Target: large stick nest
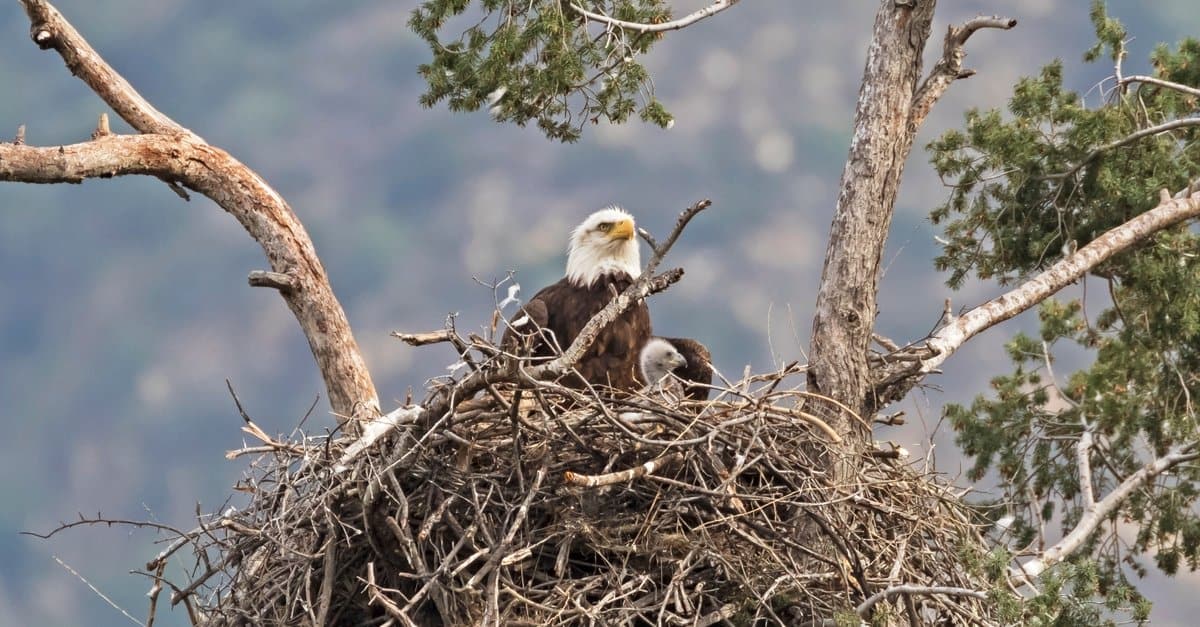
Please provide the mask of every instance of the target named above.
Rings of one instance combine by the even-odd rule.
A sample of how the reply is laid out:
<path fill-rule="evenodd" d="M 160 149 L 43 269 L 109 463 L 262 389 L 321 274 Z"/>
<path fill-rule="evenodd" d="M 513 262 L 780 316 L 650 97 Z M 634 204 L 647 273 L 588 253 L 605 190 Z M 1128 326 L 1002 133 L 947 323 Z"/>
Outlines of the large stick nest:
<path fill-rule="evenodd" d="M 175 587 L 175 598 L 188 597 L 196 621 L 216 625 L 316 625 L 819 624 L 838 617 L 857 622 L 856 610 L 871 594 L 899 584 L 982 587 L 955 556 L 983 545 L 961 504 L 938 479 L 871 451 L 848 455 L 826 424 L 842 407 L 787 384 L 798 369 L 746 379 L 706 403 L 676 402 L 660 393 L 620 398 L 543 383 L 517 391 L 502 386 L 435 419 L 423 417 L 417 407 L 397 411 L 362 439 L 296 436 L 291 442 L 268 441 L 240 489 L 250 493 L 250 505 L 220 517 L 191 539 L 201 562 L 189 586 Z M 943 617 L 961 624 L 983 621 L 988 613 L 978 598 L 936 595 L 888 598 L 861 612 L 865 616 Z M 851 475 L 835 482 L 835 470 Z"/>

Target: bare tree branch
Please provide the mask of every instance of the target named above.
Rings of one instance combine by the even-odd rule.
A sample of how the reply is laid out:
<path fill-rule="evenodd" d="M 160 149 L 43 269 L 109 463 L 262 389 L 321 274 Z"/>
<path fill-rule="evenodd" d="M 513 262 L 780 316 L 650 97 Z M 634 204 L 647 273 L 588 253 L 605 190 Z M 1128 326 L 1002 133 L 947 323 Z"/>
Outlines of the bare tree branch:
<path fill-rule="evenodd" d="M 677 452 L 665 455 L 626 469 L 597 475 L 588 475 L 575 472 L 569 470 L 564 473 L 564 481 L 569 484 L 584 487 L 597 487 L 626 482 L 636 478 L 654 474 L 659 469 L 683 459 L 683 454 Z"/>
<path fill-rule="evenodd" d="M 275 289 L 281 291 L 291 291 L 299 288 L 299 282 L 290 274 L 284 273 L 261 271 L 252 271 L 248 276 L 248 284 L 253 287 L 262 287 Z"/>
<path fill-rule="evenodd" d="M 924 344 L 911 345 L 881 357 L 872 357 L 872 372 L 876 395 L 882 404 L 899 400 L 926 375 L 935 372 L 958 349 L 976 335 L 1033 307 L 1107 260 L 1162 230 L 1200 216 L 1200 185 L 1193 184 L 1173 196 L 1163 189 L 1156 207 L 1112 229 L 1016 288 L 968 311 L 960 316 L 949 318 L 946 324 L 930 336 Z"/>
<path fill-rule="evenodd" d="M 1081 547 L 1085 541 L 1105 519 L 1109 517 L 1135 490 L 1147 484 L 1165 472 L 1180 464 L 1200 458 L 1200 452 L 1195 452 L 1198 442 L 1176 448 L 1166 455 L 1151 462 L 1127 478 L 1100 501 L 1084 508 L 1083 516 L 1071 531 L 1057 543 L 1046 550 L 1038 557 L 1019 566 L 1019 571 L 1029 578 L 1037 577 L 1048 568 L 1064 560 Z"/>
<path fill-rule="evenodd" d="M 397 331 L 393 331 L 390 335 L 412 346 L 422 346 L 431 344 L 451 341 L 451 330 L 447 329 L 430 332 L 410 333 L 404 333 Z"/>
<path fill-rule="evenodd" d="M 943 54 L 915 93 L 909 116 L 909 127 L 915 131 L 920 127 L 934 105 L 955 80 L 967 78 L 975 74 L 975 70 L 963 69 L 963 61 L 966 55 L 965 42 L 977 31 L 984 28 L 1011 29 L 1017 25 L 1016 19 L 993 16 L 978 16 L 959 26 L 950 25 L 944 41 Z"/>
<path fill-rule="evenodd" d="M 20 0 L 31 22 L 31 38 L 43 50 L 54 49 L 61 55 L 71 73 L 82 80 L 123 119 L 139 132 L 148 134 L 193 135 L 190 131 L 154 108 L 118 73 L 106 63 L 54 6 L 43 0 Z"/>
<path fill-rule="evenodd" d="M 737 4 L 741 0 L 716 0 L 712 5 L 696 11 L 682 18 L 659 24 L 645 24 L 620 20 L 587 10 L 569 1 L 568 6 L 577 13 L 591 20 L 603 23 L 608 26 L 641 33 L 661 32 L 681 29 L 726 10 Z"/>
<path fill-rule="evenodd" d="M 1200 193 L 1177 199 L 1173 198 L 1164 189 L 1160 201 L 1156 207 L 1108 231 L 1077 251 L 1016 288 L 965 313 L 932 335 L 926 344 L 935 354 L 921 361 L 920 373 L 928 373 L 939 366 L 965 342 L 979 333 L 1036 305 L 1100 264 L 1160 231 L 1200 215 Z"/>
<path fill-rule="evenodd" d="M 343 310 L 333 293 L 328 278 L 305 229 L 282 197 L 252 170 L 155 109 L 95 52 L 55 8 L 42 0 L 21 0 L 31 21 L 31 37 L 41 48 L 57 50 L 72 73 L 80 78 L 142 136 L 117 136 L 102 132 L 108 129 L 103 119 L 93 141 L 64 147 L 42 148 L 0 143 L 0 180 L 37 183 L 77 183 L 87 178 L 103 178 L 131 174 L 155 175 L 168 183 L 178 193 L 183 192 L 178 183 L 207 196 L 236 218 L 263 249 L 274 273 L 291 277 L 277 286 L 304 331 L 327 388 L 330 402 L 340 424 L 351 419 L 371 419 L 379 415 L 379 403 L 374 385 Z"/>
<path fill-rule="evenodd" d="M 1093 433 L 1085 419 L 1082 432 L 1076 446 L 1077 466 L 1078 477 L 1083 504 L 1086 509 L 1095 507 L 1095 500 L 1090 457 L 1090 453 L 1093 443 Z"/>
<path fill-rule="evenodd" d="M 1118 83 L 1118 87 L 1124 86 L 1133 83 L 1144 83 L 1162 87 L 1190 95 L 1200 97 L 1200 90 L 1186 85 L 1150 76 L 1140 75 L 1135 75 L 1121 78 Z"/>
<path fill-rule="evenodd" d="M 1096 148 L 1077 163 L 1065 171 L 1044 176 L 1043 179 L 1059 179 L 1066 178 L 1074 174 L 1098 157 L 1106 152 L 1135 142 L 1148 137 L 1164 133 L 1181 128 L 1200 126 L 1200 117 L 1193 117 L 1174 120 L 1142 129 L 1122 138 Z"/>

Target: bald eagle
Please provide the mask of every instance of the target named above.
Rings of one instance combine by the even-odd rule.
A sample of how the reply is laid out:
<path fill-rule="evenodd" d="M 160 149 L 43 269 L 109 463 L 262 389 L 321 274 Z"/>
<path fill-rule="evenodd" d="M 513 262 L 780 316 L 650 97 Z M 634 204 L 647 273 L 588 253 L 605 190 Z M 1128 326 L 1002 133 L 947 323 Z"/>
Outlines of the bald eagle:
<path fill-rule="evenodd" d="M 650 391 L 666 390 L 673 387 L 671 373 L 683 382 L 683 394 L 688 398 L 694 400 L 707 400 L 712 379 L 711 356 L 707 348 L 699 342 L 691 339 L 654 337 L 647 341 L 639 356 L 639 365 L 642 376 L 649 386 Z"/>
<path fill-rule="evenodd" d="M 591 318 L 640 276 L 640 259 L 634 217 L 619 207 L 610 207 L 591 214 L 571 233 L 565 276 L 557 282 L 540 290 L 514 316 L 501 342 L 508 349 L 516 348 L 522 335 L 531 339 L 531 355 L 538 357 L 553 357 L 566 350 Z M 586 383 L 605 385 L 617 390 L 630 391 L 641 388 L 644 383 L 638 365 L 639 352 L 651 336 L 651 323 L 648 308 L 644 302 L 637 302 L 601 332 L 575 367 L 583 381 L 571 376 L 564 383 L 577 387 Z"/>

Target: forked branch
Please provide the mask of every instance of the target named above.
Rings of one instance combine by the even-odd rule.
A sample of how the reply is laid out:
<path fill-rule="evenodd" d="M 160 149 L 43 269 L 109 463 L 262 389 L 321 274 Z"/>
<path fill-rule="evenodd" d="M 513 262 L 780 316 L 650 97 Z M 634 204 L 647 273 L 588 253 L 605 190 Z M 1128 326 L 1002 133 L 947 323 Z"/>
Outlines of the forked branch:
<path fill-rule="evenodd" d="M 1148 484 L 1156 478 L 1180 464 L 1200 458 L 1200 452 L 1196 452 L 1197 442 L 1176 448 L 1165 455 L 1149 463 L 1127 478 L 1100 501 L 1085 505 L 1083 515 L 1073 529 L 1057 543 L 1046 550 L 1038 557 L 1019 566 L 1020 573 L 1030 578 L 1036 577 L 1050 567 L 1060 562 L 1080 548 L 1089 536 L 1124 503 L 1134 491 Z"/>
<path fill-rule="evenodd" d="M 942 56 L 934 66 L 915 93 L 909 116 L 909 127 L 914 130 L 920 127 L 935 103 L 939 100 L 954 81 L 972 76 L 976 71 L 963 68 L 963 62 L 966 56 L 965 47 L 966 42 L 976 31 L 986 28 L 1009 30 L 1017 25 L 1016 19 L 993 16 L 978 16 L 959 26 L 951 25 L 945 37 Z"/>
<path fill-rule="evenodd" d="M 145 136 L 120 136 L 98 131 L 92 141 L 69 146 L 41 148 L 15 144 L 0 144 L 0 181 L 43 183 L 78 183 L 85 179 L 137 174 L 158 176 L 179 191 L 177 183 L 207 196 L 236 218 L 264 250 L 274 276 L 286 279 L 262 284 L 277 288 L 300 323 L 325 382 L 331 406 L 341 424 L 350 419 L 369 420 L 379 415 L 379 404 L 375 388 L 342 308 L 334 295 L 310 237 L 285 200 L 256 173 L 221 149 L 212 146 L 153 107 L 101 57 L 50 3 L 42 0 L 20 0 L 31 21 L 31 37 L 41 48 L 57 50 L 74 76 L 78 76 L 124 120 Z"/>

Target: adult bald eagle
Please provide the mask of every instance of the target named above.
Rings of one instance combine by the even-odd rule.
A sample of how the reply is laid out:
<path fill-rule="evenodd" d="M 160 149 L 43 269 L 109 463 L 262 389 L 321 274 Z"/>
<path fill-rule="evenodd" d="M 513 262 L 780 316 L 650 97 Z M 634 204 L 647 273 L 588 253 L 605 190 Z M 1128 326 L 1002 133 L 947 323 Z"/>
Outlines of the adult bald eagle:
<path fill-rule="evenodd" d="M 699 342 L 688 338 L 670 338 L 654 337 L 647 341 L 640 354 L 639 365 L 642 376 L 652 391 L 667 388 L 672 373 L 682 381 L 684 395 L 691 400 L 707 400 L 712 379 L 711 356 L 707 348 Z"/>
<path fill-rule="evenodd" d="M 640 257 L 634 217 L 619 207 L 610 207 L 591 214 L 573 232 L 570 238 L 565 277 L 537 292 L 513 318 L 501 344 L 510 349 L 516 348 L 522 335 L 532 340 L 531 355 L 538 357 L 553 357 L 566 350 L 591 318 L 640 276 Z M 575 367 L 586 383 L 604 385 L 623 391 L 637 390 L 644 384 L 638 364 L 639 353 L 651 335 L 651 323 L 648 308 L 643 301 L 632 306 L 602 331 Z M 584 382 L 569 376 L 565 383 L 579 387 Z"/>

